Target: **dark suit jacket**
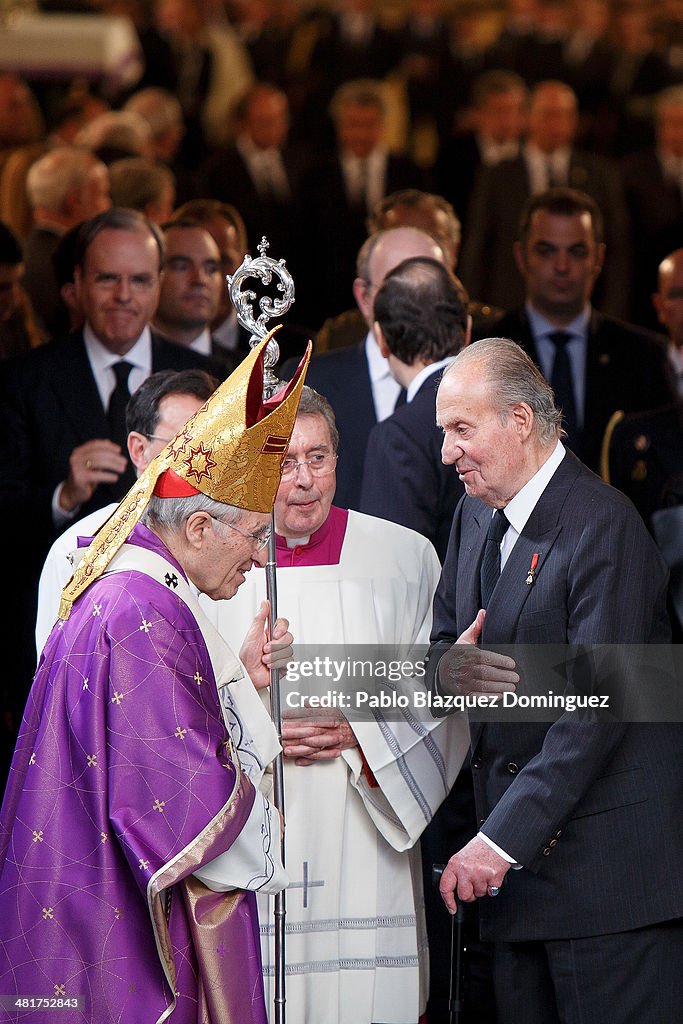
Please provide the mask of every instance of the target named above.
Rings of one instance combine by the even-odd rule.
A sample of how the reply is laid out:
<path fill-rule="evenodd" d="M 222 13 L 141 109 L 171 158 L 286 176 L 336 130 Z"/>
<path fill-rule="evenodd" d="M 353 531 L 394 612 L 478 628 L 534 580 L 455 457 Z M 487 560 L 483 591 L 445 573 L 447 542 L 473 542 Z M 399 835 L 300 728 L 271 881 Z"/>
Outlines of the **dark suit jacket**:
<path fill-rule="evenodd" d="M 306 383 L 327 398 L 333 407 L 340 438 L 335 504 L 341 507 L 360 510 L 360 494 L 367 441 L 371 430 L 377 422 L 367 361 L 364 340 L 359 346 L 322 353 L 312 358 L 307 373 Z M 291 360 L 283 366 L 281 376 L 285 379 L 291 379 L 299 360 Z"/>
<path fill-rule="evenodd" d="M 52 262 L 52 258 L 61 238 L 54 231 L 41 227 L 34 227 L 28 235 L 25 245 L 25 270 L 23 285 L 28 294 L 39 322 L 51 338 L 59 336 L 69 329 L 69 317 L 67 309 L 61 300 Z"/>
<path fill-rule="evenodd" d="M 13 579 L 13 597 L 3 621 L 3 650 L 7 651 L 3 708 L 12 710 L 18 725 L 30 680 L 35 670 L 34 633 L 38 576 L 48 549 L 56 534 L 51 512 L 52 497 L 56 486 L 68 475 L 69 457 L 74 448 L 94 438 L 110 438 L 109 427 L 85 350 L 80 331 L 2 365 L 0 383 L 0 427 L 4 441 L 0 453 L 0 519 L 5 535 L 14 539 L 7 547 L 5 559 L 8 578 Z M 188 349 L 172 344 L 152 334 L 152 370 L 207 368 L 207 360 Z M 84 515 L 122 497 L 126 488 L 120 484 L 99 486 L 80 512 Z"/>
<path fill-rule="evenodd" d="M 479 901 L 483 937 L 506 941 L 550 940 L 622 932 L 683 915 L 683 832 L 678 825 L 683 788 L 683 727 L 679 724 L 629 724 L 618 721 L 579 721 L 576 714 L 566 713 L 554 722 L 471 722 L 472 766 L 478 815 L 483 832 L 524 867 L 507 873 L 499 898 Z M 670 636 L 665 608 L 666 571 L 655 546 L 633 506 L 567 453 L 537 504 L 508 558 L 487 609 L 483 644 L 667 644 Z M 442 650 L 472 622 L 479 607 L 479 571 L 492 509 L 466 496 L 456 512 L 446 561 L 435 600 L 430 672 Z M 535 552 L 539 554 L 534 585 L 525 582 Z"/>
<path fill-rule="evenodd" d="M 464 491 L 454 465 L 444 465 L 441 459 L 442 431 L 436 424 L 436 392 L 442 372 L 441 368 L 426 379 L 411 402 L 399 407 L 392 415 L 373 428 L 368 439 L 360 503 L 361 511 L 395 522 L 421 533 L 432 542 L 442 563 L 445 556 L 454 510 Z"/>
<path fill-rule="evenodd" d="M 34 350 L 4 366 L 1 386 L 0 419 L 5 440 L 0 457 L 0 508 L 4 517 L 20 523 L 35 545 L 51 543 L 55 533 L 51 512 L 52 497 L 56 486 L 68 475 L 70 453 L 78 446 L 92 439 L 110 437 L 109 426 L 90 367 L 81 332 Z M 207 369 L 207 360 L 188 349 L 173 344 L 152 333 L 152 370 L 197 368 Z M 122 497 L 115 485 L 101 485 L 80 512 L 84 515 Z"/>
<path fill-rule="evenodd" d="M 289 258 L 291 248 L 290 235 L 294 228 L 294 206 L 302 170 L 302 160 L 289 149 L 282 152 L 283 163 L 291 195 L 287 198 L 266 197 L 259 195 L 245 162 L 238 149 L 233 146 L 224 150 L 213 159 L 207 169 L 205 194 L 221 201 L 233 204 L 244 218 L 251 250 L 256 254 L 256 248 L 265 234 L 270 244 L 269 255 L 276 259 Z"/>
<path fill-rule="evenodd" d="M 335 153 L 323 158 L 307 172 L 302 182 L 297 217 L 296 254 L 292 262 L 297 286 L 297 317 L 317 328 L 326 318 L 347 310 L 355 273 L 357 253 L 367 236 L 366 223 L 368 212 L 365 206 L 352 205 L 347 197 L 339 155 Z M 424 188 L 425 173 L 408 159 L 390 154 L 387 161 L 385 195 L 404 188 Z"/>
<path fill-rule="evenodd" d="M 434 170 L 435 189 L 453 205 L 465 230 L 470 201 L 477 173 L 482 166 L 481 153 L 474 133 L 463 134 L 448 138 L 441 144 Z"/>
<path fill-rule="evenodd" d="M 493 167 L 481 169 L 477 175 L 467 220 L 468 229 L 464 239 L 459 273 L 468 291 L 504 309 L 511 309 L 524 302 L 524 283 L 514 261 L 513 246 L 518 237 L 518 227 L 521 211 L 531 194 L 526 162 L 521 154 L 517 159 L 504 161 Z M 629 261 L 627 225 L 619 170 L 602 158 L 574 149 L 570 159 L 569 186 L 587 192 L 598 204 L 604 217 L 607 254 L 599 292 L 596 288 L 596 305 L 605 312 L 615 315 L 625 315 Z"/>
<path fill-rule="evenodd" d="M 585 387 L 585 408 L 582 443 L 578 454 L 589 467 L 598 472 L 602 442 L 607 424 L 613 413 L 620 409 L 630 412 L 641 411 L 672 402 L 673 393 L 665 339 L 594 311 L 589 324 Z M 487 326 L 487 336 L 508 337 L 520 344 L 538 365 L 538 355 L 526 311 L 518 309 Z M 477 340 L 486 335 L 478 330 L 475 335 Z"/>
<path fill-rule="evenodd" d="M 625 196 L 630 220 L 633 250 L 638 255 L 631 278 L 631 312 L 634 322 L 657 330 L 658 322 L 652 303 L 652 295 L 657 289 L 658 264 L 670 253 L 683 245 L 683 201 L 679 184 L 664 177 L 662 166 L 654 150 L 650 149 L 628 156 L 623 163 L 623 173 Z"/>

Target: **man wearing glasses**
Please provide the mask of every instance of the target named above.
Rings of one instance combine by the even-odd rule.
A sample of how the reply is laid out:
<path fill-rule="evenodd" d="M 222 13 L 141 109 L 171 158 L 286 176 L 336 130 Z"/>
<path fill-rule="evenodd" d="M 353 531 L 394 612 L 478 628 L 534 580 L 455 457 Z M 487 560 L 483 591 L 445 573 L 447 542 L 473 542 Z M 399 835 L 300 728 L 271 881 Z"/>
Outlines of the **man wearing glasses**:
<path fill-rule="evenodd" d="M 298 1024 L 334 1021 L 338 1024 L 416 1024 L 425 1007 L 427 959 L 418 837 L 449 788 L 464 756 L 466 740 L 457 721 L 448 730 L 435 729 L 418 710 L 360 720 L 352 710 L 300 708 L 290 712 L 283 692 L 286 813 L 286 861 L 291 881 L 287 896 L 287 1013 Z M 432 595 L 440 569 L 432 543 L 412 530 L 333 505 L 338 436 L 331 404 L 312 389 L 304 387 L 275 503 L 278 577 L 278 611 L 289 619 L 297 645 L 295 656 L 363 657 L 363 651 L 387 651 L 422 643 L 430 629 Z M 244 636 L 264 594 L 263 574 L 254 570 L 233 600 L 215 605 L 218 630 L 230 645 Z M 266 991 L 273 983 L 273 915 L 266 899 L 259 903 Z M 372 689 L 371 681 L 352 679 L 334 686 L 332 679 L 319 678 L 313 687 L 321 696 L 329 690 Z M 412 691 L 412 678 L 393 685 Z"/>
<path fill-rule="evenodd" d="M 56 536 L 71 520 L 122 498 L 135 478 L 126 451 L 125 406 L 133 391 L 153 372 L 166 369 L 206 368 L 206 360 L 199 354 L 161 339 L 150 331 L 149 322 L 157 306 L 163 262 L 162 238 L 140 213 L 113 208 L 84 223 L 76 247 L 75 287 L 85 318 L 84 328 L 5 365 L 0 386 L 0 423 L 4 443 L 0 455 L 0 520 L 5 530 L 20 531 L 20 542 L 11 549 L 8 576 L 20 582 L 7 622 L 13 664 L 6 674 L 13 679 L 10 705 L 2 705 L 20 717 L 27 685 L 36 667 L 32 636 L 35 619 L 37 579 L 47 551 Z"/>

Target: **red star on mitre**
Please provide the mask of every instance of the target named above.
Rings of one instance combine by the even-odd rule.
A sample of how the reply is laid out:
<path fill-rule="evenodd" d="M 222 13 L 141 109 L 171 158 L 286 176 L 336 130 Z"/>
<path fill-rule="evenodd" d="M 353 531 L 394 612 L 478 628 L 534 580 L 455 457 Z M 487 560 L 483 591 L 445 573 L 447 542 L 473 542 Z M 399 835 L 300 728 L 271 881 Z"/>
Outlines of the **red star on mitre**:
<path fill-rule="evenodd" d="M 186 430 L 185 430 L 173 440 L 169 446 L 169 451 L 175 461 L 177 461 L 180 456 L 185 450 L 190 442 L 191 439 Z"/>
<path fill-rule="evenodd" d="M 194 476 L 198 483 L 204 477 L 211 480 L 211 475 L 210 470 L 218 464 L 211 457 L 211 449 L 205 449 L 201 441 L 197 448 L 190 448 L 190 456 L 183 462 L 188 470 L 187 477 Z"/>

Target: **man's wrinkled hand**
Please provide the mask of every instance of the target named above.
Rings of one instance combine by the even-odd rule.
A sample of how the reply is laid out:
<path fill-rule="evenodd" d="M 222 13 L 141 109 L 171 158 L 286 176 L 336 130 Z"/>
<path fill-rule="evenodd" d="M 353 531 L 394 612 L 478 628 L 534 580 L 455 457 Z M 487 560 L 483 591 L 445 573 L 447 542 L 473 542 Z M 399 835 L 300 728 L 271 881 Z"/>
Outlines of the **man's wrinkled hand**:
<path fill-rule="evenodd" d="M 283 716 L 282 729 L 282 743 L 284 756 L 295 761 L 296 765 L 309 765 L 318 762 L 338 758 L 343 750 L 357 746 L 357 740 L 347 719 L 337 709 L 323 709 L 302 707 Z"/>
<path fill-rule="evenodd" d="M 474 837 L 464 848 L 451 857 L 441 877 L 439 888 L 443 900 L 451 915 L 457 912 L 456 896 L 464 902 L 471 902 L 488 894 L 490 886 L 500 888 L 511 865 L 479 837 Z"/>
<path fill-rule="evenodd" d="M 484 625 L 485 611 L 480 609 L 474 621 L 461 635 L 453 646 L 441 657 L 438 667 L 438 682 L 442 693 L 465 696 L 472 694 L 495 694 L 514 691 L 519 678 L 513 658 L 477 646 Z"/>
<path fill-rule="evenodd" d="M 269 602 L 263 601 L 246 635 L 240 650 L 240 658 L 257 690 L 269 687 L 271 669 L 284 670 L 293 656 L 293 636 L 289 629 L 288 619 L 278 618 L 275 623 L 272 640 L 268 638 Z"/>

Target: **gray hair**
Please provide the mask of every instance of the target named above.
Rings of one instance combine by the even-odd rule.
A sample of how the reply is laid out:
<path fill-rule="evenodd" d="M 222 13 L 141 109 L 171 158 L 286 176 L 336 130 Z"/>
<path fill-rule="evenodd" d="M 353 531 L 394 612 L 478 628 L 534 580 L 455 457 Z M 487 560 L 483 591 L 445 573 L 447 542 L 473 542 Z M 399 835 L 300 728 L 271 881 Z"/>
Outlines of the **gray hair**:
<path fill-rule="evenodd" d="M 467 365 L 481 366 L 481 379 L 491 387 L 492 399 L 497 405 L 501 422 L 505 423 L 512 408 L 521 403 L 528 405 L 533 412 L 535 433 L 540 444 L 545 448 L 565 434 L 562 428 L 562 413 L 555 405 L 553 390 L 525 351 L 516 343 L 508 339 L 488 337 L 463 349 L 443 374 L 443 379 Z"/>
<path fill-rule="evenodd" d="M 119 111 L 108 111 L 97 116 L 78 132 L 75 139 L 75 144 L 94 151 L 108 147 L 124 150 L 143 156 L 148 155 L 152 138 L 152 130 L 147 119 L 129 109 Z"/>
<path fill-rule="evenodd" d="M 148 87 L 133 94 L 124 105 L 123 110 L 139 115 L 145 119 L 149 125 L 154 139 L 160 138 L 168 131 L 178 125 L 184 124 L 181 104 L 174 95 L 166 90 L 158 87 Z"/>
<path fill-rule="evenodd" d="M 141 522 L 152 529 L 159 528 L 170 531 L 179 531 L 191 515 L 196 512 L 205 512 L 211 516 L 220 519 L 225 523 L 236 523 L 244 513 L 243 509 L 216 501 L 201 493 L 190 497 L 167 498 L 152 496 L 141 518 Z"/>
<path fill-rule="evenodd" d="M 114 206 L 130 208 L 143 212 L 148 204 L 158 202 L 166 188 L 175 188 L 175 177 L 171 170 L 165 165 L 143 157 L 132 157 L 118 160 L 111 164 L 109 170 L 112 202 Z"/>
<path fill-rule="evenodd" d="M 304 384 L 298 408 L 297 417 L 305 415 L 317 415 L 322 417 L 327 423 L 334 453 L 338 452 L 339 440 L 339 435 L 333 408 L 327 399 L 312 388 Z"/>
<path fill-rule="evenodd" d="M 62 212 L 66 198 L 75 189 L 82 189 L 92 171 L 98 167 L 106 172 L 106 166 L 91 152 L 75 147 L 64 146 L 55 148 L 34 162 L 29 169 L 26 179 L 26 192 L 32 207 L 41 207 L 54 212 Z"/>

